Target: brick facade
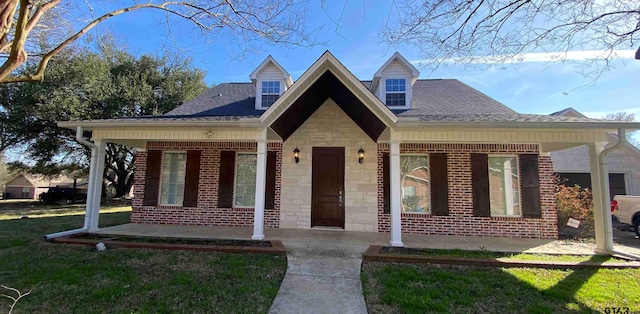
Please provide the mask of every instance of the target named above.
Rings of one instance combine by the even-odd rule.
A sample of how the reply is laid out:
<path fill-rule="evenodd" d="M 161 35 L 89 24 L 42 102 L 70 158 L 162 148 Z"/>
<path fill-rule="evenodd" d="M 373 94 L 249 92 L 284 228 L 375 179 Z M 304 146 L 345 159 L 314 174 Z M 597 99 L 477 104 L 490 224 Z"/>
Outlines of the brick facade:
<path fill-rule="evenodd" d="M 419 213 L 402 213 L 402 233 L 529 238 L 556 238 L 557 234 L 552 162 L 549 156 L 539 156 L 539 166 L 542 212 L 542 218 L 537 219 L 514 217 L 473 217 L 470 153 L 506 154 L 535 154 L 539 152 L 537 144 L 443 144 L 425 143 L 417 144 L 403 143 L 401 147 L 401 153 L 415 154 L 448 153 L 449 216 L 441 216 Z M 139 152 L 137 156 L 135 178 L 132 222 L 137 223 L 198 225 L 252 227 L 254 208 L 217 208 L 220 150 L 232 150 L 242 152 L 256 152 L 256 143 L 246 142 L 149 142 L 146 149 L 173 151 L 202 150 L 199 186 L 198 207 L 164 206 L 142 206 L 146 166 L 146 152 Z M 265 209 L 265 227 L 279 228 L 281 219 L 281 205 L 283 153 L 282 143 L 268 143 L 268 151 L 277 151 L 275 209 Z M 388 144 L 377 144 L 377 232 L 390 232 L 390 216 L 383 213 L 382 186 L 382 153 L 389 151 Z M 311 198 L 311 194 L 298 196 Z M 368 149 L 367 152 L 375 152 L 376 149 Z"/>
<path fill-rule="evenodd" d="M 400 146 L 401 154 L 408 153 L 418 153 L 422 154 L 435 153 L 447 153 L 448 159 L 447 163 L 449 195 L 449 216 L 437 216 L 420 213 L 401 213 L 402 233 L 472 236 L 507 237 L 524 238 L 557 238 L 557 227 L 554 194 L 553 172 L 551 158 L 546 156 L 539 156 L 539 165 L 542 218 L 537 219 L 514 217 L 473 217 L 473 207 L 471 173 L 471 153 L 506 154 L 514 155 L 521 154 L 538 154 L 539 150 L 538 145 L 534 144 L 438 144 L 434 143 L 416 144 L 405 143 Z M 390 232 L 390 215 L 384 213 L 383 202 L 382 167 L 382 154 L 389 151 L 388 144 L 378 144 L 378 232 Z"/>
<path fill-rule="evenodd" d="M 138 152 L 136 160 L 136 170 L 134 174 L 134 198 L 132 203 L 133 211 L 131 217 L 131 222 L 136 223 L 165 224 L 200 225 L 247 227 L 253 226 L 254 208 L 217 208 L 219 168 L 220 164 L 220 151 L 225 150 L 232 150 L 240 152 L 257 152 L 257 146 L 256 142 L 150 142 L 146 145 L 148 150 L 178 151 L 197 150 L 202 151 L 201 160 L 201 169 L 199 178 L 198 199 L 198 207 L 166 206 L 161 205 L 155 206 L 143 206 L 143 201 L 146 167 L 146 152 Z M 265 227 L 278 228 L 279 224 L 282 168 L 282 143 L 268 143 L 267 151 L 276 151 L 276 188 L 274 209 L 265 209 L 264 219 Z"/>

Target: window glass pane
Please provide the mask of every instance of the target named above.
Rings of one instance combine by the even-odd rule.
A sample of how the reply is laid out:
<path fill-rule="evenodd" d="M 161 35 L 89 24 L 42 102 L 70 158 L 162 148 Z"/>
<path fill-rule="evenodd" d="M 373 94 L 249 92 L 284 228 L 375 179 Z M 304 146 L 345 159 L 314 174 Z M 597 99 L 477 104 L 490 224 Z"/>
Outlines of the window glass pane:
<path fill-rule="evenodd" d="M 393 107 L 396 106 L 405 106 L 406 104 L 406 94 L 404 93 L 387 93 L 386 96 L 386 102 L 387 106 Z"/>
<path fill-rule="evenodd" d="M 386 82 L 386 91 L 389 92 L 402 92 L 406 91 L 406 83 L 405 79 L 387 79 Z"/>
<path fill-rule="evenodd" d="M 160 204 L 169 205 L 182 205 L 183 200 L 185 176 L 186 172 L 186 153 L 164 153 L 162 160 L 162 176 L 161 181 Z"/>
<path fill-rule="evenodd" d="M 519 177 L 518 166 L 516 157 L 489 157 L 489 182 L 490 198 L 491 214 L 497 216 L 521 216 L 519 188 Z"/>
<path fill-rule="evenodd" d="M 425 156 L 401 156 L 401 174 L 402 196 L 402 208 L 404 212 L 430 212 L 430 194 L 429 173 L 427 157 Z"/>
<path fill-rule="evenodd" d="M 272 105 L 279 97 L 279 95 L 262 95 L 262 107 L 268 107 Z"/>
<path fill-rule="evenodd" d="M 280 94 L 280 82 L 278 81 L 263 81 L 262 84 L 262 93 L 265 94 Z"/>
<path fill-rule="evenodd" d="M 237 159 L 236 176 L 236 180 L 234 198 L 234 207 L 253 207 L 255 200 L 255 187 L 257 160 L 256 154 L 238 154 Z"/>

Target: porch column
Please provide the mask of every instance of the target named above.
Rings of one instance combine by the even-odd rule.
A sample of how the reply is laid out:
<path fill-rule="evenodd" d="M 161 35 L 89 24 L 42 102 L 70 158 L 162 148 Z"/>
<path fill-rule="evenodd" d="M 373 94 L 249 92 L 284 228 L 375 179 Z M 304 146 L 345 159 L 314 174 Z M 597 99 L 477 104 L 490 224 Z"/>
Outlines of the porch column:
<path fill-rule="evenodd" d="M 98 226 L 99 220 L 99 212 L 101 200 L 105 159 L 106 151 L 106 142 L 103 140 L 94 140 L 94 143 L 97 147 L 94 176 L 88 187 L 88 197 L 91 195 L 90 220 L 89 231 L 95 231 L 99 230 Z"/>
<path fill-rule="evenodd" d="M 390 150 L 390 201 L 391 223 L 391 238 L 390 245 L 396 247 L 403 247 L 401 228 L 401 190 L 400 157 L 400 140 L 389 140 Z"/>
<path fill-rule="evenodd" d="M 87 196 L 85 204 L 85 218 L 83 227 L 88 229 L 91 224 L 91 218 L 92 214 L 91 207 L 93 203 L 92 200 L 92 190 L 91 190 L 96 172 L 97 149 L 92 147 L 91 152 L 91 156 L 90 163 L 89 174 L 87 182 L 88 186 L 87 187 Z"/>
<path fill-rule="evenodd" d="M 606 161 L 600 162 L 599 156 L 604 150 L 606 143 L 602 142 L 598 143 L 588 143 L 590 166 L 592 191 L 594 211 L 594 218 L 596 246 L 595 253 L 605 254 L 609 252 L 608 248 L 612 249 L 613 238 L 610 205 L 609 186 L 608 173 Z"/>
<path fill-rule="evenodd" d="M 255 199 L 254 222 L 254 229 L 252 237 L 253 240 L 260 240 L 264 239 L 264 217 L 265 199 L 266 177 L 267 141 L 265 136 L 265 138 L 257 140 L 257 161 L 256 180 Z"/>

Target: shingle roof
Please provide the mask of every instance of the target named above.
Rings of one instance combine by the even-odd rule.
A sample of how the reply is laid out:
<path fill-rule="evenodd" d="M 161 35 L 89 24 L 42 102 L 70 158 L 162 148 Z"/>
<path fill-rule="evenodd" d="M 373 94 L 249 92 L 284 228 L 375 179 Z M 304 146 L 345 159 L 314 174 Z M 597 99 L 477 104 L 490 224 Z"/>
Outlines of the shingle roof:
<path fill-rule="evenodd" d="M 475 89 L 455 79 L 439 79 L 435 80 L 418 80 L 413 86 L 411 110 L 392 110 L 398 116 L 415 116 L 438 115 L 445 115 L 452 114 L 456 115 L 479 114 L 515 114 L 516 112 L 506 106 Z"/>
<path fill-rule="evenodd" d="M 414 116 L 452 114 L 512 114 L 516 112 L 475 89 L 455 79 L 443 79 L 441 80 L 419 80 L 413 85 L 412 100 L 412 108 L 408 110 L 393 110 L 397 116 Z M 169 112 L 164 116 L 219 116 L 252 117 L 260 116 L 265 111 L 255 110 L 255 86 L 251 83 L 224 83 L 214 87 L 179 107 Z M 366 87 L 370 86 L 371 81 L 361 81 Z"/>
<path fill-rule="evenodd" d="M 566 116 L 579 117 L 586 118 L 586 116 L 576 110 L 571 107 L 569 107 L 562 110 L 549 114 L 551 116 Z"/>
<path fill-rule="evenodd" d="M 259 116 L 265 111 L 259 110 L 255 110 L 255 86 L 251 83 L 223 83 L 212 88 L 206 91 L 202 94 L 169 112 L 164 115 L 167 116 L 192 115 L 199 116 Z"/>
<path fill-rule="evenodd" d="M 391 111 L 400 118 L 417 118 L 421 121 L 440 122 L 592 122 L 600 120 L 583 117 L 563 116 L 556 113 L 549 115 L 520 114 L 477 90 L 455 79 L 422 79 L 416 81 L 413 86 L 412 99 L 412 109 Z M 212 88 L 188 102 L 161 116 L 146 116 L 140 117 L 102 120 L 102 122 L 115 121 L 121 122 L 148 121 L 236 121 L 242 118 L 258 118 L 266 111 L 255 109 L 255 85 L 248 83 L 223 83 Z M 368 88 L 372 81 L 360 81 Z"/>

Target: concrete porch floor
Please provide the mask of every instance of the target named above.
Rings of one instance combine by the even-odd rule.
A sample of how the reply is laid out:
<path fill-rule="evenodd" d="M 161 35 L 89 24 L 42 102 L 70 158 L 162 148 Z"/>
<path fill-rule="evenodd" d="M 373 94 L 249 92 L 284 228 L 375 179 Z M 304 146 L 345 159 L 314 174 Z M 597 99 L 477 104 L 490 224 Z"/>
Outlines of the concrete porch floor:
<path fill-rule="evenodd" d="M 560 254 L 594 254 L 594 244 L 579 243 L 558 240 L 503 238 L 455 236 L 402 234 L 405 247 L 418 248 L 478 250 L 483 249 L 492 251 Z M 235 239 L 251 239 L 253 228 L 241 227 L 195 226 L 173 225 L 139 224 L 130 223 L 121 225 L 103 228 L 93 233 L 100 234 L 138 236 Z M 284 242 L 303 244 L 334 243 L 364 245 L 389 245 L 390 233 L 377 233 L 314 229 L 279 229 L 265 228 L 265 240 L 280 240 Z M 615 246 L 621 251 L 640 255 L 640 244 L 638 247 L 624 246 Z"/>

